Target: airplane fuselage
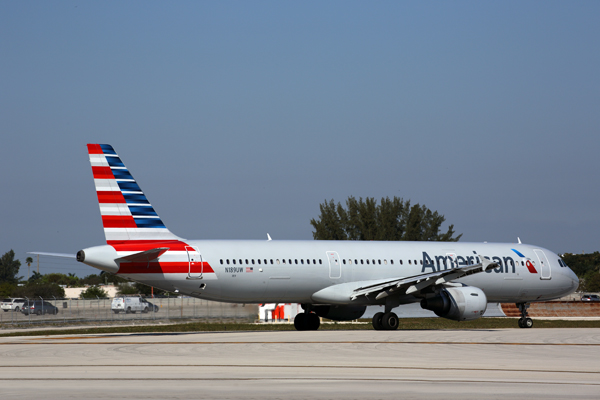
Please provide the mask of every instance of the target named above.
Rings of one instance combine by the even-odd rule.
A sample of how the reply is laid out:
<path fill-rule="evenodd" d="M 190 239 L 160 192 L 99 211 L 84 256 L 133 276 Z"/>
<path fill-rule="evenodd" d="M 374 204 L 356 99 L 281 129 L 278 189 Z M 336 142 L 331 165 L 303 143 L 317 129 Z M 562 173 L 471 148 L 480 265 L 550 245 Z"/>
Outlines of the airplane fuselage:
<path fill-rule="evenodd" d="M 88 144 L 88 151 L 107 245 L 80 250 L 76 260 L 97 268 L 155 287 L 210 300 L 241 303 L 261 303 L 270 302 L 301 303 L 305 311 L 296 316 L 294 323 L 298 330 L 318 329 L 321 317 L 336 320 L 350 320 L 358 318 L 363 314 L 367 305 L 385 305 L 385 310 L 373 316 L 373 328 L 378 329 L 398 329 L 398 317 L 392 310 L 402 304 L 420 301 L 421 306 L 445 318 L 461 321 L 481 318 L 489 302 L 516 302 L 521 312 L 520 327 L 530 328 L 534 322 L 527 316 L 528 303 L 558 298 L 576 290 L 579 280 L 557 255 L 548 250 L 529 245 L 498 243 L 333 241 L 234 241 L 228 240 L 202 241 L 182 239 L 168 229 L 112 146 L 105 144 Z"/>
<path fill-rule="evenodd" d="M 578 282 L 572 271 L 559 263 L 559 256 L 546 249 L 523 244 L 438 242 L 368 242 L 346 241 L 249 241 L 215 240 L 203 241 L 187 240 L 182 242 L 153 243 L 150 247 L 171 247 L 156 260 L 145 262 L 122 262 L 109 271 L 139 282 L 163 289 L 217 301 L 247 303 L 286 302 L 319 304 L 325 302 L 313 294 L 333 285 L 352 284 L 359 287 L 366 282 L 419 275 L 425 273 L 450 269 L 477 263 L 479 254 L 499 264 L 496 268 L 474 275 L 461 278 L 457 282 L 482 289 L 490 302 L 524 302 L 550 300 L 566 295 L 576 289 Z M 328 298 L 326 303 L 350 304 L 377 304 L 382 302 L 365 299 L 355 301 Z M 126 256 L 146 248 L 141 246 L 133 251 L 115 251 L 115 258 Z M 418 301 L 418 297 L 407 295 L 402 300 L 402 304 Z M 87 260 L 89 265 L 98 267 Z"/>

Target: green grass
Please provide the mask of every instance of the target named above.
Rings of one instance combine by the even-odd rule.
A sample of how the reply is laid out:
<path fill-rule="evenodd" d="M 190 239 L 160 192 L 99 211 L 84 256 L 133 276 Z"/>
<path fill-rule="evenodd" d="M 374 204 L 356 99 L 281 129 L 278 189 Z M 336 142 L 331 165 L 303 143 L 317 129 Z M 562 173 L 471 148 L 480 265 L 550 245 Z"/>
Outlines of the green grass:
<path fill-rule="evenodd" d="M 0 334 L 0 337 L 20 336 L 77 335 L 123 333 L 164 333 L 197 332 L 256 331 L 295 331 L 294 326 L 290 324 L 275 324 L 223 323 L 189 322 L 180 324 L 160 325 L 150 325 L 134 326 L 130 325 L 103 327 L 76 327 L 61 329 L 35 330 L 30 331 L 26 330 L 16 332 Z M 408 318 L 400 320 L 400 330 L 484 329 L 500 329 L 513 328 L 518 329 L 516 318 L 486 318 L 465 322 L 457 322 L 440 318 Z M 548 320 L 534 319 L 534 328 L 600 328 L 600 320 L 585 320 L 581 321 L 563 320 Z M 360 319 L 359 323 L 323 323 L 319 330 L 373 330 L 370 321 Z"/>

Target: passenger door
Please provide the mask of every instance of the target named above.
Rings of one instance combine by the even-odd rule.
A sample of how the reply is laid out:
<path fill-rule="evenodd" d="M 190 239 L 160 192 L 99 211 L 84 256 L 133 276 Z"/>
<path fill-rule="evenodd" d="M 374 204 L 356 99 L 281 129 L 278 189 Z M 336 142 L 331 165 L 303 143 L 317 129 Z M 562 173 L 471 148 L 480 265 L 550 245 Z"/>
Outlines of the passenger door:
<path fill-rule="evenodd" d="M 202 258 L 200 252 L 197 247 L 187 246 L 185 248 L 187 253 L 188 261 L 188 275 L 185 279 L 202 279 L 203 271 L 203 265 Z"/>
<path fill-rule="evenodd" d="M 341 261 L 337 252 L 333 251 L 327 251 L 327 256 L 329 263 L 329 277 L 332 279 L 338 279 L 340 278 L 342 273 L 341 266 Z"/>
<path fill-rule="evenodd" d="M 547 280 L 551 279 L 551 269 L 550 264 L 548 260 L 543 251 L 538 249 L 534 249 L 534 253 L 535 253 L 538 259 L 540 267 L 541 273 L 540 279 L 544 279 Z"/>

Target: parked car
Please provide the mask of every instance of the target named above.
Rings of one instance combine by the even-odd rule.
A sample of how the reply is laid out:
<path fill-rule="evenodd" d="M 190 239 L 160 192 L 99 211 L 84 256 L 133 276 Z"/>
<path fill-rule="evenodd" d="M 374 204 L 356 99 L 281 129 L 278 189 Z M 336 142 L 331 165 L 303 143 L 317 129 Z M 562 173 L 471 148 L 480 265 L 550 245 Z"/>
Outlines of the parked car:
<path fill-rule="evenodd" d="M 15 311 L 17 312 L 21 310 L 26 300 L 22 298 L 6 298 L 8 299 L 3 299 L 1 303 L 0 304 L 0 308 L 5 312 L 12 311 L 10 310 Z"/>
<path fill-rule="evenodd" d="M 600 302 L 600 296 L 598 295 L 590 294 L 589 294 L 582 295 L 581 300 L 581 301 L 590 302 Z"/>
<path fill-rule="evenodd" d="M 25 302 L 21 310 L 22 313 L 26 315 L 32 314 L 39 315 L 46 314 L 50 314 L 54 315 L 58 314 L 59 309 L 49 302 L 45 301 L 37 300 L 35 301 Z"/>
<path fill-rule="evenodd" d="M 130 313 L 135 313 L 139 311 L 143 313 L 146 313 L 150 311 L 159 312 L 159 307 L 149 302 L 144 298 L 140 296 L 120 296 L 114 298 L 111 304 L 111 308 L 114 313 L 117 314 L 121 312 Z"/>

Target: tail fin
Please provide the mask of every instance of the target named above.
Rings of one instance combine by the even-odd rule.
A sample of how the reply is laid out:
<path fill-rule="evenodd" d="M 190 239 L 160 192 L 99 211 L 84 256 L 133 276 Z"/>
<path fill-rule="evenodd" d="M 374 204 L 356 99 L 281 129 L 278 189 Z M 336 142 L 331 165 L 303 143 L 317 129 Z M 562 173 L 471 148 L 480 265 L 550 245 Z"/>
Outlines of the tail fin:
<path fill-rule="evenodd" d="M 130 173 L 116 153 L 111 145 L 105 144 L 88 144 L 88 151 L 93 173 L 106 239 L 108 244 L 130 241 L 150 241 L 181 240 L 177 236 L 170 232 L 163 223 Z"/>

